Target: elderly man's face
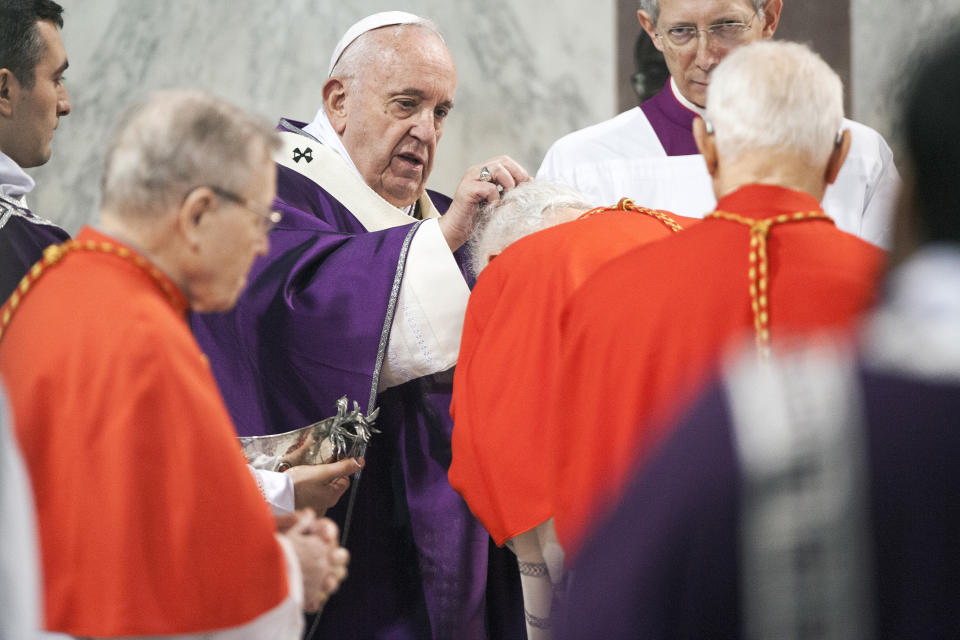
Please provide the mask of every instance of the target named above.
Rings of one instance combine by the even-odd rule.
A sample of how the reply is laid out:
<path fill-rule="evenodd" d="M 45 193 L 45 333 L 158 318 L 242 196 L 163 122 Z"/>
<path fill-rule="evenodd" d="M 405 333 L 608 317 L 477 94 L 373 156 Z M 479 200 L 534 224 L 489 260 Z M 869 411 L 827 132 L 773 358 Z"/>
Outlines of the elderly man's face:
<path fill-rule="evenodd" d="M 205 266 L 192 284 L 189 296 L 193 310 L 206 312 L 226 311 L 233 307 L 246 285 L 248 274 L 256 257 L 267 253 L 269 246 L 265 219 L 276 193 L 276 166 L 270 157 L 265 155 L 263 160 L 243 190 L 229 196 L 217 194 L 214 208 L 203 217 L 204 229 L 203 253 Z"/>
<path fill-rule="evenodd" d="M 705 107 L 707 89 L 712 71 L 728 53 L 737 47 L 774 34 L 783 0 L 770 0 L 760 14 L 755 14 L 751 0 L 659 0 L 660 13 L 657 23 L 653 23 L 651 17 L 643 11 L 638 12 L 639 20 L 657 48 L 663 52 L 666 64 L 680 91 L 686 99 L 701 107 Z M 671 33 L 682 33 L 684 28 L 698 29 L 697 35 L 684 44 L 678 42 L 684 38 L 671 38 Z M 722 27 L 725 23 L 747 25 L 744 29 Z M 713 27 L 714 33 L 706 32 Z"/>
<path fill-rule="evenodd" d="M 366 37 L 377 38 L 382 45 L 377 54 L 361 72 L 360 77 L 346 83 L 345 126 L 341 134 L 344 145 L 365 181 L 377 193 L 396 207 L 409 206 L 421 196 L 432 168 L 437 144 L 442 134 L 446 117 L 452 107 L 456 85 L 456 69 L 449 51 L 435 34 L 421 27 L 405 27 L 397 37 L 393 26 L 369 33 Z"/>

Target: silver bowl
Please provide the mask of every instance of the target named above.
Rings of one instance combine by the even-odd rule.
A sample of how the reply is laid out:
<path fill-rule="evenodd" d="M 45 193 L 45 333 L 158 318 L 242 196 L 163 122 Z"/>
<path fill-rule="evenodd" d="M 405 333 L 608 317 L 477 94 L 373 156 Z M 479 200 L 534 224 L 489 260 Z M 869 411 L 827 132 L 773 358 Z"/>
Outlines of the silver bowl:
<path fill-rule="evenodd" d="M 348 457 L 362 457 L 373 433 L 380 433 L 373 426 L 380 409 L 376 409 L 367 416 L 362 414 L 357 403 L 353 402 L 353 410 L 348 412 L 349 403 L 345 396 L 337 400 L 337 415 L 292 431 L 272 435 L 239 437 L 246 460 L 255 468 L 276 471 L 283 471 L 293 466 L 329 463 Z"/>

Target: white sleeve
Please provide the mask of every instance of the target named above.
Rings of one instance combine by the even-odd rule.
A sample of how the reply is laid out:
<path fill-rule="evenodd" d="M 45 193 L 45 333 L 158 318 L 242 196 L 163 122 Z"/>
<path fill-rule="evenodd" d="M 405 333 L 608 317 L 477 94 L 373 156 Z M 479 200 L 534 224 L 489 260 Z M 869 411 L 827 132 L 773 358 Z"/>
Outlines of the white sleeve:
<path fill-rule="evenodd" d="M 447 370 L 455 365 L 458 353 L 469 289 L 436 220 L 432 219 L 424 222 L 417 231 L 410 246 L 379 383 L 379 391 L 423 376 Z"/>
<path fill-rule="evenodd" d="M 0 638 L 33 638 L 40 625 L 42 593 L 40 583 L 40 564 L 33 496 L 28 475 L 11 428 L 4 398 L 0 392 L 0 542 L 0 612 Z"/>
<path fill-rule="evenodd" d="M 893 153 L 883 137 L 876 133 L 877 143 L 878 171 L 871 181 L 861 221 L 860 237 L 885 249 L 890 249 L 892 242 L 893 219 L 902 186 L 902 180 L 893 160 Z"/>
<path fill-rule="evenodd" d="M 563 137 L 552 145 L 548 149 L 540 166 L 536 174 L 536 179 L 563 184 L 572 185 L 573 177 L 572 172 L 565 167 L 563 147 Z"/>
<path fill-rule="evenodd" d="M 628 195 L 625 193 L 613 196 L 607 192 L 620 192 L 609 185 L 609 168 L 599 168 L 606 163 L 594 161 L 583 164 L 584 158 L 591 158 L 590 153 L 578 148 L 568 135 L 556 141 L 548 150 L 536 175 L 536 180 L 567 186 L 578 191 L 590 201 L 599 203 L 610 201 L 615 198 Z M 598 179 L 595 174 L 599 171 L 605 177 Z M 584 171 L 585 165 L 589 170 Z"/>
<path fill-rule="evenodd" d="M 248 469 L 252 473 L 262 495 L 271 507 L 275 515 L 286 515 L 293 512 L 295 508 L 295 498 L 292 477 L 286 473 L 257 469 L 248 464 Z"/>

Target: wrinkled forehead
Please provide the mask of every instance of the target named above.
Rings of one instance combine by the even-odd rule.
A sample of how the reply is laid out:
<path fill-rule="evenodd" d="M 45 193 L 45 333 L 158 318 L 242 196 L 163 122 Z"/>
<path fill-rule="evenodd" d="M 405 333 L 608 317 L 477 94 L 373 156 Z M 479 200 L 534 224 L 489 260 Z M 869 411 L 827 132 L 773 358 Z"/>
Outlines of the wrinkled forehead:
<path fill-rule="evenodd" d="M 442 92 L 450 92 L 449 100 L 456 88 L 456 68 L 452 56 L 441 38 L 430 29 L 416 25 L 401 25 L 385 27 L 363 34 L 364 42 L 354 42 L 362 48 L 358 75 L 380 86 L 387 84 L 409 84 L 415 80 L 432 85 Z"/>
<path fill-rule="evenodd" d="M 659 0 L 659 23 L 695 23 L 699 21 L 710 21 L 727 18 L 742 18 L 755 13 L 752 0 Z"/>
<path fill-rule="evenodd" d="M 445 43 L 439 35 L 427 27 L 413 24 L 403 24 L 384 27 L 365 33 L 354 43 L 370 50 L 373 56 L 400 65 L 413 65 L 425 62 L 440 65 L 447 65 L 455 70 L 453 59 Z"/>

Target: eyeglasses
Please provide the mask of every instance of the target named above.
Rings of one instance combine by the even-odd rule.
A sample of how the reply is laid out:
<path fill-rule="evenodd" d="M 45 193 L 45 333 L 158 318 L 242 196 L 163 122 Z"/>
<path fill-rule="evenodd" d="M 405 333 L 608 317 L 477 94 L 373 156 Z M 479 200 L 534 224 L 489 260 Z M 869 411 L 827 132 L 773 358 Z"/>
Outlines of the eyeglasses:
<path fill-rule="evenodd" d="M 658 32 L 656 36 L 667 43 L 677 48 L 683 48 L 699 38 L 701 32 L 708 33 L 715 43 L 726 46 L 739 44 L 744 40 L 757 14 L 753 14 L 748 22 L 726 21 L 713 24 L 705 29 L 699 29 L 694 25 L 676 26 L 666 29 L 666 39 Z"/>
<path fill-rule="evenodd" d="M 237 204 L 258 216 L 259 220 L 264 231 L 269 232 L 275 225 L 281 221 L 282 215 L 279 211 L 267 209 L 248 199 L 244 198 L 233 192 L 214 185 L 208 185 L 209 189 L 219 196 L 231 201 Z"/>

